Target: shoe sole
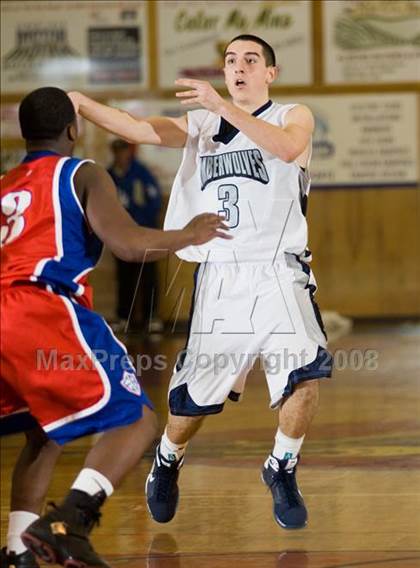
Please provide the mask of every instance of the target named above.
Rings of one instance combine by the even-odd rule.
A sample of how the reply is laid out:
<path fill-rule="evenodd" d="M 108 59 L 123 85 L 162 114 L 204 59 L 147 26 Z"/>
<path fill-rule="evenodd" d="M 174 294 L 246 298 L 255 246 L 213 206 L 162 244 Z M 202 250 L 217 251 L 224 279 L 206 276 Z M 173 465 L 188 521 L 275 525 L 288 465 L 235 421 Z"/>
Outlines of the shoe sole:
<path fill-rule="evenodd" d="M 96 568 L 95 566 L 89 565 L 84 562 L 73 559 L 60 559 L 50 544 L 27 532 L 25 532 L 21 535 L 21 539 L 26 547 L 38 558 L 42 561 L 48 564 L 60 564 L 66 568 Z"/>
<path fill-rule="evenodd" d="M 146 479 L 145 486 L 146 505 L 150 516 L 154 521 L 160 524 L 165 524 L 171 521 L 175 516 L 177 511 L 179 500 L 179 495 L 178 495 L 174 513 L 172 517 L 170 519 L 163 521 L 156 519 L 153 514 L 148 503 L 147 494 L 147 487 L 150 475 L 151 474 L 149 474 Z"/>
<path fill-rule="evenodd" d="M 57 555 L 50 545 L 47 543 L 42 541 L 38 538 L 27 532 L 25 532 L 21 535 L 21 539 L 26 547 L 41 560 L 47 564 L 51 564 L 58 563 Z"/>
<path fill-rule="evenodd" d="M 280 527 L 286 530 L 297 530 L 306 528 L 307 524 L 307 520 L 303 525 L 285 525 L 277 516 L 273 508 L 273 515 L 276 522 Z M 261 479 L 262 483 L 266 486 L 269 491 L 271 489 L 270 488 L 265 481 L 263 475 L 262 471 L 261 473 Z"/>

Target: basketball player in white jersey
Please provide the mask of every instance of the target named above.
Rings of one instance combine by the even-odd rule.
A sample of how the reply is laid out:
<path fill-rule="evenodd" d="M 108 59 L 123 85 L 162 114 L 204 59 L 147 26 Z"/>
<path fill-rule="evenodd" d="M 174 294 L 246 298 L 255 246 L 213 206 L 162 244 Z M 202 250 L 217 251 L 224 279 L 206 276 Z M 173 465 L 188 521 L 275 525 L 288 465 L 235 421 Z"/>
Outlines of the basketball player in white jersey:
<path fill-rule="evenodd" d="M 186 348 L 178 359 L 169 387 L 169 420 L 156 452 L 156 457 L 146 485 L 148 507 L 154 519 L 162 523 L 170 521 L 175 514 L 179 495 L 177 481 L 188 442 L 199 428 L 205 416 L 222 412 L 226 398 L 237 400 L 244 389 L 247 375 L 257 357 L 263 360 L 272 408 L 279 408 L 279 424 L 272 451 L 263 465 L 262 479 L 272 492 L 275 519 L 283 528 L 303 528 L 307 522 L 307 511 L 297 486 L 295 473 L 301 446 L 318 404 L 319 378 L 331 376 L 331 358 L 326 349 L 326 340 L 318 308 L 313 300 L 316 284 L 308 264 L 306 205 L 309 189 L 309 165 L 314 121 L 310 110 L 303 105 L 273 103 L 269 98 L 269 88 L 278 73 L 273 50 L 262 38 L 242 34 L 231 41 L 225 49 L 225 81 L 232 101 L 224 100 L 208 82 L 181 78 L 175 84 L 187 89 L 176 94 L 183 104 L 197 103 L 201 108 L 179 118 L 153 117 L 137 120 L 126 113 L 97 103 L 77 92 L 69 94 L 81 116 L 131 142 L 184 148 L 183 159 L 174 182 L 165 222 L 165 229 L 178 229 L 199 212 L 212 211 L 224 216 L 233 240 L 217 239 L 204 245 L 187 247 L 177 253 L 181 259 L 199 263 L 196 273 L 189 333 Z"/>

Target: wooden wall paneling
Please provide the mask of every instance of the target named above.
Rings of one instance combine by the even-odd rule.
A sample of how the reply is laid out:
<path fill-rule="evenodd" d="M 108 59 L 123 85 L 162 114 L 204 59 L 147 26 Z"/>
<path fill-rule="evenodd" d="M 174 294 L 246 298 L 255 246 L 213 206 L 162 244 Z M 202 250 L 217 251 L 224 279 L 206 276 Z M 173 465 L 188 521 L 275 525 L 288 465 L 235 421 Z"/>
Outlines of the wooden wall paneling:
<path fill-rule="evenodd" d="M 183 261 L 175 255 L 169 255 L 166 259 L 159 261 L 159 310 L 160 316 L 163 320 L 172 322 L 174 332 L 179 330 L 179 322 L 186 322 L 189 318 L 190 308 L 193 289 L 193 277 L 197 264 Z"/>
<path fill-rule="evenodd" d="M 309 203 L 310 245 L 314 253 L 314 267 L 319 285 L 318 299 L 322 309 L 332 309 L 354 316 L 420 315 L 420 192 L 415 189 L 362 189 L 313 191 Z M 315 0 L 312 5 L 313 21 L 313 70 L 314 84 L 309 87 L 277 86 L 273 87 L 273 95 L 280 95 L 285 99 L 307 94 L 351 94 L 381 92 L 419 92 L 419 83 L 368 85 L 324 85 L 323 29 L 322 24 L 323 1 Z M 184 298 L 178 305 L 180 319 L 188 319 L 194 265 L 185 263 L 179 267 L 175 255 L 168 263 L 162 262 L 158 265 L 161 276 L 161 317 L 171 319 L 182 292 Z M 129 89 L 125 94 L 108 92 L 94 94 L 96 99 L 104 101 L 111 98 L 173 98 L 175 90 L 160 90 L 158 83 L 158 29 L 156 1 L 149 1 L 148 6 L 150 90 Z M 92 277 L 96 293 L 96 308 L 109 318 L 114 312 L 115 300 L 115 286 L 114 263 L 111 254 L 107 252 Z M 108 140 L 105 132 L 87 124 L 81 145 L 87 157 L 97 158 L 100 162 L 106 156 Z M 2 103 L 18 102 L 25 93 L 1 96 Z M 175 279 L 169 290 L 166 284 L 175 273 Z M 221 93 L 227 95 L 225 88 Z"/>
<path fill-rule="evenodd" d="M 420 231 L 419 227 L 420 213 L 420 194 L 416 189 L 368 189 L 333 191 L 312 191 L 309 203 L 309 242 L 314 255 L 313 266 L 319 286 L 317 297 L 322 309 L 332 309 L 351 316 L 366 317 L 401 316 L 420 315 Z"/>
<path fill-rule="evenodd" d="M 417 190 L 400 188 L 389 190 L 375 189 L 341 190 L 316 190 L 311 193 L 308 216 L 309 228 L 309 243 L 314 255 L 313 267 L 319 286 L 317 299 L 322 309 L 335 310 L 348 315 L 358 317 L 406 316 L 420 315 L 420 248 L 418 244 L 420 240 L 420 194 Z M 172 320 L 179 297 L 183 298 L 178 307 L 179 319 L 188 320 L 189 302 L 193 286 L 192 275 L 196 265 L 189 263 L 181 263 L 174 254 L 168 262 L 160 262 L 161 287 L 160 291 L 161 317 Z"/>
<path fill-rule="evenodd" d="M 156 2 L 148 0 L 148 13 L 149 35 L 149 74 L 150 90 L 155 92 L 158 88 L 158 55 L 159 47 L 158 49 L 157 20 L 157 9 Z"/>

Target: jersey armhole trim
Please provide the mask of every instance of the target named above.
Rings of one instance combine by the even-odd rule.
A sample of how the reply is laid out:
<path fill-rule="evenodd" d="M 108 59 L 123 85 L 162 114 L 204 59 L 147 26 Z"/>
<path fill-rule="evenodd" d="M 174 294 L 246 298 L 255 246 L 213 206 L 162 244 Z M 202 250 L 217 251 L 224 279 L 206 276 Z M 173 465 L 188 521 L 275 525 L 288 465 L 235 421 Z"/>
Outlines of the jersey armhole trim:
<path fill-rule="evenodd" d="M 64 254 L 63 249 L 62 224 L 62 218 L 59 198 L 59 183 L 63 166 L 71 158 L 65 157 L 61 157 L 58 161 L 55 167 L 52 183 L 52 197 L 55 225 L 55 237 L 56 253 L 54 256 L 41 259 L 36 265 L 33 273 L 30 277 L 30 281 L 36 282 L 41 275 L 46 264 L 51 260 L 60 261 Z"/>
<path fill-rule="evenodd" d="M 74 179 L 75 175 L 81 166 L 87 163 L 95 163 L 94 160 L 90 159 L 86 159 L 79 161 L 75 166 L 70 178 L 70 186 L 72 194 L 76 204 L 86 222 L 87 218 L 84 210 L 78 196 L 77 195 L 74 184 Z"/>

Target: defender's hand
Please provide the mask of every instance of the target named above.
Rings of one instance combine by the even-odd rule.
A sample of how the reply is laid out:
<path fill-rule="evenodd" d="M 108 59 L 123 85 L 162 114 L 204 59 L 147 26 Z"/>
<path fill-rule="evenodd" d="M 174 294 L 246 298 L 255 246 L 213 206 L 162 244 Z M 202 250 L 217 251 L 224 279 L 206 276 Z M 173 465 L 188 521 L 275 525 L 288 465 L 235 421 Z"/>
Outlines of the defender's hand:
<path fill-rule="evenodd" d="M 181 104 L 199 104 L 204 108 L 217 114 L 220 114 L 220 111 L 224 103 L 223 99 L 212 86 L 209 82 L 205 81 L 181 78 L 175 81 L 175 84 L 184 87 L 190 87 L 191 90 L 176 92 L 176 98 L 182 98 Z"/>
<path fill-rule="evenodd" d="M 189 238 L 191 238 L 191 245 L 201 245 L 216 237 L 227 239 L 231 239 L 231 236 L 219 230 L 222 229 L 229 230 L 229 227 L 224 223 L 224 219 L 216 214 L 208 213 L 203 213 L 195 217 L 184 227 L 183 231 L 188 234 Z"/>

